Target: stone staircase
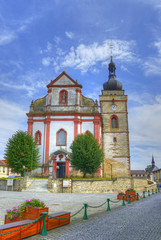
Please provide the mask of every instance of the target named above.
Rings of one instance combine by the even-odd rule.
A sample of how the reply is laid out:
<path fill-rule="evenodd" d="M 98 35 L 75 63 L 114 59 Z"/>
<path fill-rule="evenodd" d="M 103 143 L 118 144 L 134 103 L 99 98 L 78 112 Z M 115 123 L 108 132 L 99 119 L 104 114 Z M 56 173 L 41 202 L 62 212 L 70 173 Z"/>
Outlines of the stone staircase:
<path fill-rule="evenodd" d="M 38 192 L 43 193 L 41 192 L 45 193 L 43 192 L 49 192 L 48 189 L 48 179 L 34 179 L 34 180 L 30 186 L 25 190 L 23 191 L 28 192 Z"/>

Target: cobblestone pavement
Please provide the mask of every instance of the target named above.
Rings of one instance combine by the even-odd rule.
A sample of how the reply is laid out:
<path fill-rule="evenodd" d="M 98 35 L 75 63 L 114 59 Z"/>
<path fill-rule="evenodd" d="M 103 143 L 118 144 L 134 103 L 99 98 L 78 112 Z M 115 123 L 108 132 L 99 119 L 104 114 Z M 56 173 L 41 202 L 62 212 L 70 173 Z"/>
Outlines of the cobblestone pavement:
<path fill-rule="evenodd" d="M 68 193 L 70 194 L 62 193 L 55 194 L 53 193 L 46 193 L 18 192 L 4 191 L 0 191 L 0 224 L 3 224 L 4 220 L 4 215 L 6 214 L 6 210 L 18 205 L 24 201 L 28 199 L 30 200 L 32 198 L 37 198 L 45 202 L 46 206 L 50 207 L 49 208 L 49 213 L 54 213 L 64 211 L 70 211 L 71 213 L 72 214 L 78 211 L 83 205 L 83 203 L 88 203 L 91 205 L 98 205 L 106 201 L 107 198 L 114 199 L 116 200 L 116 193 L 110 193 L 88 194 L 80 194 Z M 74 220 L 81 219 L 83 215 L 83 212 L 80 212 L 79 214 L 72 218 L 72 222 Z M 106 208 L 105 204 L 104 206 L 98 209 L 97 208 L 97 212 L 103 212 Z M 95 213 L 95 209 L 90 209 L 88 214 L 92 214 Z M 113 207 L 116 207 L 121 204 L 113 204 L 112 208 Z"/>
<path fill-rule="evenodd" d="M 139 201 L 136 201 L 130 204 L 126 204 L 126 206 L 115 209 L 109 212 L 99 213 L 96 215 L 90 216 L 88 220 L 79 220 L 71 222 L 71 224 L 55 229 L 48 231 L 48 236 L 37 235 L 26 239 L 35 240 L 37 239 L 42 240 L 52 240 L 54 239 L 61 240 L 119 240 L 123 239 L 130 240 L 161 240 L 161 194 L 157 194 L 147 198 Z"/>

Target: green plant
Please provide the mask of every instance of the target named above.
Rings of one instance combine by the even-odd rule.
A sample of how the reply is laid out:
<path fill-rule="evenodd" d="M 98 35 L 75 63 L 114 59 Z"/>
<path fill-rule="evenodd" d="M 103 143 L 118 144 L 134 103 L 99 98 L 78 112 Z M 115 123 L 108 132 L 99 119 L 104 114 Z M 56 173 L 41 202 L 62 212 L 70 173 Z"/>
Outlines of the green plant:
<path fill-rule="evenodd" d="M 136 191 L 134 189 L 130 188 L 128 188 L 127 191 Z"/>
<path fill-rule="evenodd" d="M 71 165 L 77 170 L 81 170 L 79 171 L 83 172 L 83 177 L 86 177 L 86 174 L 93 174 L 97 172 L 103 161 L 103 153 L 98 142 L 90 132 L 87 133 L 78 135 L 76 139 L 73 142 L 70 148 L 72 151 L 71 156 L 70 154 L 71 161 Z"/>
<path fill-rule="evenodd" d="M 10 220 L 12 220 L 18 217 L 21 217 L 23 212 L 25 211 L 25 208 L 43 207 L 45 207 L 45 203 L 39 199 L 34 199 L 34 198 L 30 200 L 27 200 L 21 204 L 21 205 L 17 207 L 13 207 L 12 209 L 7 210 L 7 218 Z"/>
<path fill-rule="evenodd" d="M 4 158 L 6 159 L 9 166 L 12 170 L 13 172 L 22 174 L 20 175 L 23 176 L 24 176 L 25 171 L 30 171 L 35 169 L 38 168 L 39 164 L 39 159 L 40 159 L 38 146 L 36 144 L 32 136 L 28 135 L 28 133 L 26 132 L 21 131 L 17 131 L 8 141 L 6 145 L 5 153 Z"/>
<path fill-rule="evenodd" d="M 118 195 L 125 195 L 125 193 L 123 192 L 118 192 Z"/>
<path fill-rule="evenodd" d="M 31 208 L 38 207 L 45 207 L 45 205 L 44 201 L 42 201 L 39 199 L 34 199 L 34 198 L 30 200 L 26 200 L 21 206 L 22 209 L 25 209 L 25 207 Z"/>
<path fill-rule="evenodd" d="M 12 220 L 18 217 L 21 217 L 22 213 L 22 210 L 20 206 L 16 207 L 11 208 L 13 209 L 7 210 L 7 218 L 10 220 Z"/>

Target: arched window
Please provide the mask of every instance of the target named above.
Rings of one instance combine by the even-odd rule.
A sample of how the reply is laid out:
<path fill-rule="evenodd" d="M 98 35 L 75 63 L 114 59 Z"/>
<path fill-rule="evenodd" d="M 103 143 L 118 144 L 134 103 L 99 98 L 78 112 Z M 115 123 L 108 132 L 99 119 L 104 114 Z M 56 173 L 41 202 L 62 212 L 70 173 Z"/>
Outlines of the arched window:
<path fill-rule="evenodd" d="M 68 101 L 68 92 L 66 90 L 62 90 L 61 92 L 60 90 L 59 97 L 59 104 L 66 105 Z"/>
<path fill-rule="evenodd" d="M 65 130 L 64 129 L 60 129 L 57 133 L 57 145 L 60 146 L 66 146 L 67 142 L 67 134 Z"/>
<path fill-rule="evenodd" d="M 118 128 L 118 117 L 115 115 L 111 116 L 111 120 L 110 118 L 111 122 L 111 128 Z"/>
<path fill-rule="evenodd" d="M 35 134 L 35 141 L 37 145 L 41 145 L 41 132 L 39 131 L 38 130 Z"/>

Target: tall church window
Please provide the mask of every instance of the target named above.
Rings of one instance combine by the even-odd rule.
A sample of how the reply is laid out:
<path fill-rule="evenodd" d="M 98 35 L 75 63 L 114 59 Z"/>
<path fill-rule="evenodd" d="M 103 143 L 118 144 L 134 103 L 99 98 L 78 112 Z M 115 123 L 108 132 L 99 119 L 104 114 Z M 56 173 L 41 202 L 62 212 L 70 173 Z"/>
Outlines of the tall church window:
<path fill-rule="evenodd" d="M 64 129 L 60 129 L 57 133 L 57 145 L 60 146 L 66 146 L 67 140 L 67 134 L 65 130 Z"/>
<path fill-rule="evenodd" d="M 41 132 L 39 131 L 38 130 L 35 134 L 35 141 L 37 145 L 41 145 Z"/>
<path fill-rule="evenodd" d="M 60 90 L 59 97 L 59 104 L 66 105 L 68 101 L 68 92 L 66 90 L 62 90 L 61 92 Z"/>
<path fill-rule="evenodd" d="M 111 127 L 114 128 L 118 128 L 118 117 L 116 116 L 111 116 Z"/>

